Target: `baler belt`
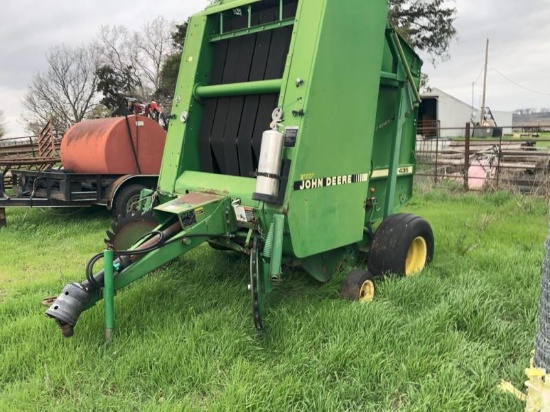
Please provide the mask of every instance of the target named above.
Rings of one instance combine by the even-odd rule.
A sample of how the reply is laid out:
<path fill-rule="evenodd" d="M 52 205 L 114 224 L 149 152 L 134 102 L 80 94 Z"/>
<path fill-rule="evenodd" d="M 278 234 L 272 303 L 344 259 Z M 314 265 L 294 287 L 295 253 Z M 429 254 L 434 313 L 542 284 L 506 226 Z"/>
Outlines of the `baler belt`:
<path fill-rule="evenodd" d="M 263 94 L 259 95 L 235 96 L 205 99 L 205 103 L 199 143 L 201 170 L 205 172 L 248 177 L 257 169 L 262 133 L 269 128 L 272 112 L 278 103 L 278 94 Z M 277 79 L 282 78 L 292 33 L 291 26 L 216 42 L 214 51 L 213 67 L 210 77 L 210 85 L 227 84 Z M 253 14 L 254 24 L 275 22 L 278 17 L 278 7 L 273 7 Z M 227 30 L 236 29 L 247 23 L 245 15 L 242 22 L 237 16 L 227 20 L 224 24 Z M 290 4 L 284 15 L 296 14 L 296 4 Z"/>

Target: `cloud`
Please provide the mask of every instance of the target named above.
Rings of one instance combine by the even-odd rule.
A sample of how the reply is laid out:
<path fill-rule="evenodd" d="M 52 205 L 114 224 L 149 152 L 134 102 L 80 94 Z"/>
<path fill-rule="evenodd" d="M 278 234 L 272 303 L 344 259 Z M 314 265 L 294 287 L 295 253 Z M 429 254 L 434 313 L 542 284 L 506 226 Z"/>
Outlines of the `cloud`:
<path fill-rule="evenodd" d="M 38 72 L 46 69 L 45 54 L 49 47 L 63 43 L 77 46 L 93 39 L 101 25 L 123 25 L 132 30 L 137 30 L 145 23 L 160 15 L 168 19 L 179 22 L 208 5 L 206 0 L 172 2 L 154 2 L 142 0 L 112 2 L 107 0 L 88 2 L 69 0 L 58 0 L 47 2 L 37 2 L 33 0 L 3 0 L 0 18 L 0 53 L 2 60 L 0 67 L 0 107 L 10 122 L 8 126 L 11 135 L 23 134 L 22 125 L 18 124 L 22 111 L 20 103 L 33 76 Z M 426 58 L 425 71 L 430 75 L 430 84 L 468 102 L 472 100 L 472 83 L 477 79 L 473 101 L 478 105 L 482 81 L 478 77 L 484 63 L 485 39 L 490 37 L 490 61 L 489 66 L 525 87 L 544 93 L 550 93 L 550 44 L 547 40 L 550 36 L 550 2 L 546 0 L 458 0 L 454 3 L 458 11 L 456 23 L 458 35 L 450 50 L 451 59 L 432 67 Z M 517 86 L 494 71 L 490 71 L 488 78 L 488 105 L 495 109 L 508 110 L 523 107 L 549 107 L 549 96 L 529 92 Z"/>
<path fill-rule="evenodd" d="M 3 0 L 0 18 L 0 54 L 2 61 L 0 68 L 0 110 L 4 111 L 8 124 L 8 135 L 17 136 L 24 134 L 24 128 L 20 121 L 22 110 L 21 101 L 34 74 L 46 70 L 45 54 L 50 47 L 64 43 L 75 46 L 87 43 L 93 39 L 102 25 L 122 25 L 132 30 L 138 30 L 145 23 L 152 20 L 159 15 L 176 22 L 183 22 L 192 14 L 204 8 L 207 4 L 206 0 L 177 2 L 154 2 L 142 0 L 112 2 L 107 0 L 97 0 L 93 2 L 85 2 L 70 0 L 58 0 L 47 2 L 37 2 L 33 0 Z"/>
<path fill-rule="evenodd" d="M 542 93 L 550 93 L 550 78 L 545 74 L 550 72 L 550 44 L 547 40 L 550 36 L 550 27 L 546 24 L 550 16 L 550 3 L 544 0 L 506 1 L 488 0 L 484 1 L 460 0 L 457 4 L 458 14 L 456 24 L 458 35 L 450 50 L 451 59 L 434 67 L 425 64 L 425 70 L 430 77 L 430 85 L 440 88 L 462 100 L 470 103 L 472 99 L 472 82 L 476 81 L 474 96 L 474 103 L 479 106 L 483 78 L 478 76 L 484 65 L 486 39 L 490 38 L 487 105 L 497 110 L 512 110 L 523 107 L 539 107 L 548 106 L 548 96 Z M 538 94 L 528 91 L 501 76 L 498 72 L 524 87 L 538 91 Z"/>

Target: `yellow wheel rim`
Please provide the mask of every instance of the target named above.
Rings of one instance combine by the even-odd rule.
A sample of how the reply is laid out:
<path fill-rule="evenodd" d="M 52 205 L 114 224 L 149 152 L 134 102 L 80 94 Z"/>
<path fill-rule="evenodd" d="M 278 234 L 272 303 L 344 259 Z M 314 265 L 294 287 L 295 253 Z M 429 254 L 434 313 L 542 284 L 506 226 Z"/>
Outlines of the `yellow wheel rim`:
<path fill-rule="evenodd" d="M 359 302 L 369 302 L 373 300 L 374 299 L 375 289 L 374 282 L 370 280 L 366 280 L 362 285 L 360 289 L 359 298 Z"/>
<path fill-rule="evenodd" d="M 421 271 L 424 267 L 426 262 L 427 256 L 427 244 L 424 238 L 419 236 L 413 240 L 409 248 L 406 259 L 405 270 L 405 275 L 408 276 L 415 274 Z"/>

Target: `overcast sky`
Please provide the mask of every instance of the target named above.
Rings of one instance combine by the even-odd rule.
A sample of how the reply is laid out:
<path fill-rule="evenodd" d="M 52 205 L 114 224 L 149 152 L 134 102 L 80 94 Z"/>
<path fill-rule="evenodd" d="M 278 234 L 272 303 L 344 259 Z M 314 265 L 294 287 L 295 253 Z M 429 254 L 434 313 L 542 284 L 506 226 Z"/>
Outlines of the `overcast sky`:
<path fill-rule="evenodd" d="M 511 110 L 527 107 L 550 107 L 550 0 L 456 0 L 458 15 L 456 23 L 458 35 L 450 50 L 451 59 L 434 67 L 426 58 L 425 70 L 430 76 L 430 86 L 439 88 L 468 103 L 472 102 L 472 83 L 476 81 L 474 96 L 475 106 L 479 106 L 482 87 L 482 78 L 480 74 L 483 69 L 486 38 L 490 38 L 490 54 L 487 105 L 495 110 Z M 3 0 L 0 16 L 0 110 L 4 111 L 10 136 L 24 135 L 24 128 L 19 119 L 23 111 L 21 101 L 32 78 L 37 72 L 45 70 L 45 53 L 50 46 L 65 43 L 72 45 L 81 45 L 93 39 L 101 25 L 123 25 L 133 30 L 160 15 L 177 22 L 182 22 L 191 14 L 204 8 L 207 0 L 153 1 L 140 0 L 126 1 L 96 0 L 90 3 L 72 0 L 56 0 L 41 2 L 34 0 Z"/>

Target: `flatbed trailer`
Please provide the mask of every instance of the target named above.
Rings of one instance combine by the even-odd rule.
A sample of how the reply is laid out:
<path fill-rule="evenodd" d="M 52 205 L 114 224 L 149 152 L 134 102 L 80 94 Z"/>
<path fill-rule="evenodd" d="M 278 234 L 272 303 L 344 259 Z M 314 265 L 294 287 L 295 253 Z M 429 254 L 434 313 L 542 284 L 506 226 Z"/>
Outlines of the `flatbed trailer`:
<path fill-rule="evenodd" d="M 13 170 L 11 174 L 12 194 L 6 193 L 3 176 L 0 176 L 0 208 L 13 207 L 89 207 L 93 205 L 101 205 L 112 211 L 115 216 L 122 215 L 136 208 L 140 193 L 142 189 L 155 189 L 157 185 L 158 175 L 108 174 L 92 174 L 72 173 L 63 169 L 42 171 L 36 170 Z M 0 215 L 4 217 L 5 225 L 5 209 Z"/>

